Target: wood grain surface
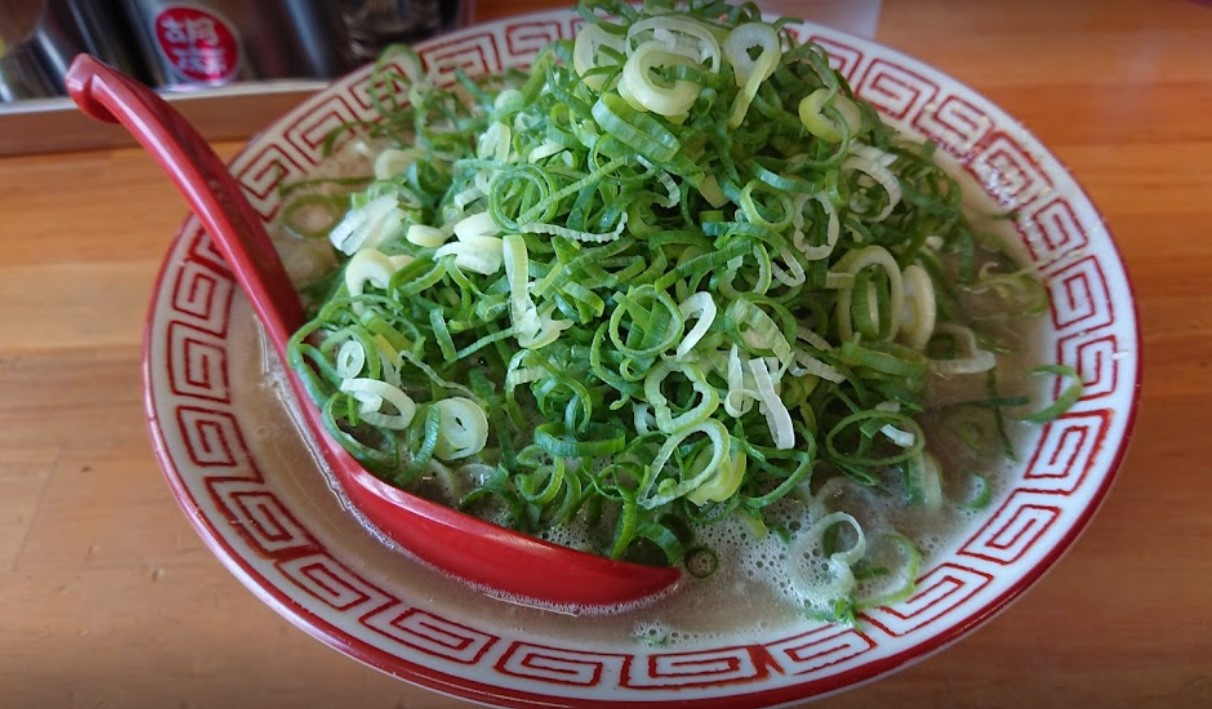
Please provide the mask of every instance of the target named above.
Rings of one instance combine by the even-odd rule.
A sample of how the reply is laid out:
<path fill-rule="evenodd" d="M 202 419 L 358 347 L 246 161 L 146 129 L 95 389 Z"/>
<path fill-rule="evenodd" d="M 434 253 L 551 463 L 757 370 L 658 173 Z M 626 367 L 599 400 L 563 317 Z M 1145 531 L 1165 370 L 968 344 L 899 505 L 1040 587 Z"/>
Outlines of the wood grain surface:
<path fill-rule="evenodd" d="M 1212 279 L 1212 6 L 1190 0 L 948 0 L 885 0 L 876 38 L 948 72 L 992 99 L 1031 128 L 1072 170 L 1106 217 L 1134 280 L 1144 337 L 1144 392 L 1132 449 L 1110 498 L 1076 546 L 1036 588 L 973 636 L 907 670 L 824 702 L 827 707 L 929 707 L 1212 706 Z M 183 203 L 142 153 L 124 150 L 0 158 L 0 707 L 456 707 L 464 704 L 391 679 L 317 643 L 257 600 L 204 547 L 177 507 L 153 458 L 141 408 L 140 341 L 148 298 L 159 262 L 186 211 Z M 560 6 L 560 2 L 478 0 L 479 18 Z M 226 157 L 240 146 L 218 145 Z"/>

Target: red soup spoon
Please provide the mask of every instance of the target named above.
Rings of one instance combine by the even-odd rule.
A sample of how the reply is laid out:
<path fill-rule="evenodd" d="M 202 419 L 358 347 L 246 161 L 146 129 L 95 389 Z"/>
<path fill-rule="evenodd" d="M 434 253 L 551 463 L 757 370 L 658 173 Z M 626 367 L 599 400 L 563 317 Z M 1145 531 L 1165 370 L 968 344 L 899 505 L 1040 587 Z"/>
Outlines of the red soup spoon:
<path fill-rule="evenodd" d="M 635 564 L 607 559 L 539 540 L 493 524 L 395 488 L 369 473 L 326 432 L 318 408 L 312 403 L 297 375 L 286 367 L 294 394 L 302 409 L 309 434 L 320 442 L 324 457 L 352 503 L 375 526 L 420 559 L 445 572 L 497 596 L 564 607 L 599 607 L 639 601 L 667 590 L 681 578 L 679 569 Z M 261 220 L 222 161 L 184 117 L 147 87 L 86 54 L 75 59 L 65 79 L 68 93 L 83 112 L 100 121 L 121 123 L 159 163 L 189 204 L 226 259 L 281 360 L 286 362 L 286 346 L 291 334 L 303 324 L 302 306 Z"/>

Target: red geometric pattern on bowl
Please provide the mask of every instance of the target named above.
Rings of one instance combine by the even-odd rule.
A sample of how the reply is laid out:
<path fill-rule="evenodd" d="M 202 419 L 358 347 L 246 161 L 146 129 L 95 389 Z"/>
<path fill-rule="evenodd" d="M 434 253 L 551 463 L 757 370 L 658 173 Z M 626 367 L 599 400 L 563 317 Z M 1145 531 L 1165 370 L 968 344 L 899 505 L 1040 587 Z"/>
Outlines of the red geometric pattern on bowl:
<path fill-rule="evenodd" d="M 321 550 L 317 550 L 312 553 L 280 561 L 277 565 L 278 569 L 293 583 L 312 598 L 317 599 L 339 611 L 366 613 L 390 604 L 392 598 L 368 582 L 353 574 Z"/>
<path fill-rule="evenodd" d="M 934 110 L 923 110 L 917 113 L 912 124 L 922 135 L 934 141 L 953 155 L 967 155 L 986 137 L 993 123 L 989 115 L 973 103 L 959 95 L 949 94 L 942 99 Z"/>
<path fill-rule="evenodd" d="M 911 115 L 918 115 L 938 94 L 939 88 L 936 82 L 909 68 L 889 60 L 880 58 L 871 62 L 858 80 L 854 90 L 889 118 L 898 121 L 907 121 Z"/>
<path fill-rule="evenodd" d="M 251 457 L 246 448 L 236 418 L 229 413 L 198 406 L 182 405 L 176 408 L 177 424 L 184 436 L 185 450 L 192 465 L 205 468 L 218 467 L 233 469 L 250 462 Z"/>
<path fill-rule="evenodd" d="M 504 28 L 505 44 L 505 52 L 512 57 L 534 57 L 546 46 L 553 41 L 573 36 L 568 22 L 563 18 L 552 18 L 545 21 L 533 21 L 507 22 Z"/>
<path fill-rule="evenodd" d="M 301 115 L 283 127 L 284 142 L 296 151 L 309 166 L 314 164 L 314 156 L 319 154 L 329 134 L 340 126 L 372 116 L 375 108 L 368 97 L 358 100 L 346 95 L 334 95 L 315 106 L 314 110 L 305 115 Z M 245 174 L 239 174 L 241 181 L 245 180 Z"/>
<path fill-rule="evenodd" d="M 1083 331 L 1060 338 L 1057 344 L 1057 360 L 1073 363 L 1083 383 L 1082 401 L 1086 401 L 1110 395 L 1117 390 L 1119 383 L 1119 346 L 1117 336 L 1108 328 L 1089 331 Z"/>
<path fill-rule="evenodd" d="M 1033 154 L 1013 134 L 1000 130 L 995 130 L 986 136 L 973 150 L 970 168 L 985 189 L 1005 210 L 1017 210 L 1053 193 L 1054 185 Z"/>
<path fill-rule="evenodd" d="M 435 75 L 437 84 L 448 84 L 454 81 L 456 70 L 461 69 L 470 76 L 498 73 L 505 67 L 502 62 L 500 32 L 499 28 L 495 31 L 471 31 L 450 35 L 426 43 L 417 50 L 426 71 Z M 533 52 L 527 52 L 518 57 L 528 61 L 533 58 Z M 542 21 L 536 21 L 538 31 L 542 31 Z"/>
<path fill-rule="evenodd" d="M 1005 566 L 1017 562 L 1046 535 L 1062 514 L 1061 503 L 1054 498 L 1024 489 L 1015 489 L 980 530 L 964 544 L 959 554 L 975 557 Z"/>
<path fill-rule="evenodd" d="M 628 654 L 592 652 L 575 649 L 546 646 L 525 642 L 516 642 L 509 645 L 495 665 L 496 670 L 506 676 L 570 687 L 624 686 L 634 657 Z"/>
<path fill-rule="evenodd" d="M 1088 246 L 1089 240 L 1070 202 L 1059 197 L 1054 199 L 1045 201 L 1037 208 L 1023 215 L 1024 227 L 1027 233 L 1026 244 L 1033 260 L 1041 262 L 1054 261 L 1067 254 L 1082 250 Z"/>
<path fill-rule="evenodd" d="M 1105 265 L 1096 255 L 1091 254 L 1076 260 L 1046 270 L 1047 284 L 1050 294 L 1053 324 L 1059 334 L 1077 334 L 1113 325 L 1116 319 L 1112 300 L 1104 271 Z"/>
<path fill-rule="evenodd" d="M 499 641 L 499 636 L 483 632 L 416 608 L 396 603 L 366 618 L 366 625 L 385 637 L 435 657 L 466 665 L 475 665 L 483 660 L 488 649 Z"/>
<path fill-rule="evenodd" d="M 192 326 L 220 337 L 226 337 L 225 327 L 227 322 L 224 315 L 230 308 L 234 290 L 231 280 L 223 276 L 216 275 L 212 268 L 196 261 L 187 261 L 183 266 L 181 277 L 176 283 L 171 297 L 174 309 Z"/>
<path fill-rule="evenodd" d="M 1079 371 L 1088 389 L 1071 413 L 1038 429 L 1020 459 L 1027 461 L 965 536 L 923 568 L 913 598 L 864 613 L 859 629 L 807 622 L 768 629 L 752 642 L 707 644 L 672 650 L 601 646 L 571 630 L 557 638 L 530 635 L 523 629 L 467 621 L 436 599 L 413 599 L 408 588 L 379 588 L 323 542 L 265 478 L 245 443 L 244 425 L 231 404 L 229 337 L 235 290 L 228 270 L 193 218 L 186 222 L 165 261 L 154 297 L 145 348 L 148 418 L 166 478 L 203 539 L 251 590 L 317 637 L 339 650 L 398 677 L 480 702 L 513 706 L 562 706 L 571 703 L 630 706 L 691 702 L 720 707 L 766 706 L 817 696 L 886 673 L 949 643 L 997 612 L 1040 577 L 1079 533 L 1109 488 L 1130 430 L 1139 378 L 1138 333 L 1128 282 L 1113 244 L 1086 197 L 1047 150 L 997 107 L 944 74 L 886 48 L 816 26 L 795 29 L 819 42 L 857 90 L 905 130 L 938 143 L 1003 207 L 1019 211 L 1016 226 L 1028 258 L 1042 267 L 1052 299 L 1051 326 L 1043 348 Z M 373 116 L 365 69 L 313 98 L 256 138 L 232 166 L 267 219 L 280 208 L 276 186 L 317 164 L 326 132 L 343 121 Z M 547 39 L 570 36 L 581 19 L 571 12 L 555 12 L 479 26 L 424 44 L 418 49 L 424 62 L 450 81 L 457 66 L 470 73 L 526 66 Z"/>
<path fill-rule="evenodd" d="M 188 240 L 189 244 L 187 248 L 186 258 L 204 266 L 208 270 L 228 279 L 230 285 L 230 271 L 214 243 L 195 221 L 189 221 L 183 231 L 178 240 Z M 222 329 L 214 331 L 218 334 L 226 334 L 226 324 L 229 316 L 230 302 L 223 304 L 214 301 L 214 316 L 222 319 Z M 207 312 L 211 310 L 208 303 Z"/>
<path fill-rule="evenodd" d="M 876 641 L 863 629 L 832 625 L 822 625 L 806 632 L 765 646 L 773 665 L 792 675 L 805 675 L 818 672 L 846 661 L 850 661 L 876 648 Z"/>
<path fill-rule="evenodd" d="M 282 144 L 271 146 L 259 154 L 257 160 L 246 165 L 238 176 L 253 207 L 264 221 L 271 221 L 276 215 L 282 203 L 276 192 L 278 186 L 302 179 L 307 176 L 310 163 L 304 160 L 288 141 Z"/>
<path fill-rule="evenodd" d="M 913 596 L 896 605 L 869 610 L 864 613 L 864 620 L 879 628 L 890 635 L 900 637 L 936 621 L 972 598 L 993 580 L 993 575 L 951 562 L 938 565 L 919 578 Z"/>
<path fill-rule="evenodd" d="M 646 657 L 646 662 L 636 663 L 626 685 L 630 687 L 649 689 L 661 687 L 674 687 L 681 688 L 708 685 L 752 683 L 765 679 L 773 672 L 781 672 L 780 667 L 766 648 L 760 644 L 678 652 L 655 652 Z"/>
<path fill-rule="evenodd" d="M 816 43 L 826 51 L 831 68 L 843 75 L 851 86 L 856 85 L 854 81 L 864 57 L 864 53 L 859 49 L 843 41 L 839 41 L 834 35 L 810 34 L 808 40 Z M 797 38 L 802 40 L 804 32 L 796 32 Z"/>
<path fill-rule="evenodd" d="M 173 393 L 180 396 L 226 403 L 230 401 L 230 391 L 228 378 L 227 355 L 223 340 L 206 331 L 182 321 L 172 321 L 167 328 L 171 355 L 166 364 Z"/>
<path fill-rule="evenodd" d="M 228 513 L 231 519 L 241 520 L 240 530 L 255 549 L 267 558 L 280 557 L 292 553 L 302 553 L 316 549 L 318 544 L 295 518 L 279 497 L 270 492 L 259 480 L 239 478 L 208 478 L 207 483 L 213 499 L 219 508 Z"/>
<path fill-rule="evenodd" d="M 1095 455 L 1105 444 L 1112 412 L 1105 410 L 1069 413 L 1043 426 L 1041 441 L 1029 461 L 1023 474 L 1024 484 L 1035 490 L 1043 490 L 1067 494 L 1075 491 L 1095 464 Z"/>

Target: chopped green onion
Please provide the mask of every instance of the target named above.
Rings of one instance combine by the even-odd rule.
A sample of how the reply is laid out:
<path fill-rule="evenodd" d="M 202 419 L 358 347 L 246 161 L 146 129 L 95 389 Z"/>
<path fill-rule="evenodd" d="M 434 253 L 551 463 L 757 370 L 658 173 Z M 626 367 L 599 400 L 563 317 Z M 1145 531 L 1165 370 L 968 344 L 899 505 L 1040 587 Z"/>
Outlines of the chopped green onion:
<path fill-rule="evenodd" d="M 694 543 L 695 529 L 728 518 L 790 540 L 792 563 L 806 562 L 798 589 L 815 613 L 840 620 L 910 594 L 922 555 L 895 530 L 865 530 L 850 510 L 830 510 L 828 493 L 851 483 L 877 495 L 899 490 L 910 504 L 930 512 L 944 508 L 944 471 L 917 416 L 932 409 L 974 448 L 1011 451 L 1006 409 L 1025 406 L 1029 397 L 997 392 L 998 345 L 966 301 L 990 293 L 1009 307 L 1044 312 L 1047 293 L 1032 271 L 1015 268 L 997 240 L 969 226 L 957 184 L 933 159 L 934 146 L 913 144 L 881 121 L 874 107 L 855 97 L 818 46 L 797 42 L 783 22 L 766 23 L 753 5 L 655 0 L 639 6 L 607 0 L 577 6 L 584 21 L 574 41 L 558 40 L 539 52 L 530 71 L 473 78 L 459 71 L 446 86 L 407 48 L 390 49 L 375 66 L 369 96 L 382 120 L 342 126 L 326 144 L 367 158 L 368 175 L 340 182 L 304 181 L 282 214 L 285 231 L 304 237 L 327 236 L 340 265 L 289 348 L 289 360 L 322 410 L 326 426 L 369 470 L 402 487 L 427 479 L 461 509 L 502 518 L 520 531 L 545 535 L 561 525 L 582 528 L 593 551 L 613 558 L 685 563 L 692 573 L 715 574 L 720 556 Z M 1032 371 L 1068 381 L 1055 401 L 1017 419 L 1040 424 L 1061 415 L 1081 397 L 1081 381 L 1071 367 L 1045 366 Z M 947 406 L 928 399 L 932 381 L 976 375 L 987 376 L 988 395 Z"/>

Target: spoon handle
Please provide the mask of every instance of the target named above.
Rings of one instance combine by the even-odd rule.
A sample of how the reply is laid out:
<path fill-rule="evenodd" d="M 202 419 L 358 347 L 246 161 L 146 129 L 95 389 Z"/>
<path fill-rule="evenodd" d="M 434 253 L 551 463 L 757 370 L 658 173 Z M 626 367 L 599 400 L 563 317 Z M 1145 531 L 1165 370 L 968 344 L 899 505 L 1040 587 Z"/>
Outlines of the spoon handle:
<path fill-rule="evenodd" d="M 282 357 L 289 335 L 304 322 L 301 301 L 261 220 L 244 195 L 241 187 L 206 141 L 179 112 L 144 85 L 84 53 L 74 59 L 64 80 L 69 95 L 86 115 L 101 121 L 121 123 L 160 164 L 186 199 L 229 264 Z"/>
<path fill-rule="evenodd" d="M 504 597 L 579 608 L 632 602 L 662 593 L 678 581 L 681 572 L 677 568 L 641 566 L 587 554 L 520 534 L 396 488 L 365 470 L 327 431 L 320 408 L 313 406 L 298 374 L 287 368 L 289 382 L 300 403 L 304 423 L 352 504 L 381 531 L 420 558 L 446 572 Z M 258 215 L 249 204 L 241 188 L 203 138 L 176 111 L 147 88 L 84 54 L 75 59 L 65 80 L 69 94 L 85 113 L 101 121 L 122 123 L 153 156 L 183 194 L 233 270 L 283 362 L 287 361 L 286 347 L 290 334 L 302 324 L 302 305 Z"/>

